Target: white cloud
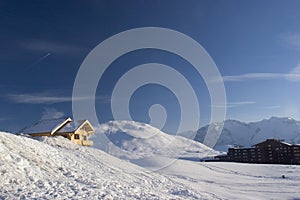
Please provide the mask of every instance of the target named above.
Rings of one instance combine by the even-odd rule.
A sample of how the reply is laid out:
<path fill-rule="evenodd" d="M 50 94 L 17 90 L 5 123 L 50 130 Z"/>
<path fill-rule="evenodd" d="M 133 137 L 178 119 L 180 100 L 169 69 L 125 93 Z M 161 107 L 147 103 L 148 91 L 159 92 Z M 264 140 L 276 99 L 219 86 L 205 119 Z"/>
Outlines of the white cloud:
<path fill-rule="evenodd" d="M 61 118 L 65 116 L 66 115 L 62 112 L 60 112 L 53 108 L 45 108 L 42 114 L 41 120 L 42 118 L 42 120 L 47 119 L 52 119 Z"/>
<path fill-rule="evenodd" d="M 21 43 L 21 47 L 26 49 L 29 50 L 41 52 L 45 52 L 58 54 L 62 54 L 62 55 L 79 53 L 84 51 L 87 49 L 77 46 L 68 44 L 58 43 L 50 41 L 35 40 L 31 40 L 23 43 Z"/>
<path fill-rule="evenodd" d="M 298 67 L 293 68 L 290 72 L 286 73 L 251 73 L 235 75 L 227 76 L 223 76 L 222 78 L 224 82 L 237 82 L 242 81 L 261 80 L 265 80 L 280 79 L 284 79 L 290 81 L 300 81 L 300 65 L 296 66 Z"/>
<path fill-rule="evenodd" d="M 82 101 L 92 99 L 92 97 L 78 97 L 74 98 L 71 96 L 56 96 L 52 94 L 46 93 L 39 93 L 35 94 L 9 94 L 8 97 L 10 100 L 16 103 L 33 104 L 51 104 L 68 102 L 75 101 Z M 94 98 L 97 100 L 100 100 L 104 102 L 106 102 L 110 99 L 107 97 L 98 97 L 100 96 Z"/>
<path fill-rule="evenodd" d="M 274 105 L 272 106 L 265 106 L 262 108 L 267 109 L 278 109 L 282 107 L 278 105 Z"/>
<path fill-rule="evenodd" d="M 68 102 L 72 101 L 72 97 L 54 96 L 45 96 L 42 94 L 9 94 L 8 97 L 11 100 L 16 103 L 35 104 L 52 104 L 57 103 Z"/>
<path fill-rule="evenodd" d="M 211 107 L 220 108 L 225 108 L 223 107 L 227 108 L 231 108 L 240 106 L 247 105 L 255 104 L 257 102 L 251 101 L 242 101 L 240 102 L 229 102 L 225 105 L 211 105 Z"/>
<path fill-rule="evenodd" d="M 235 75 L 229 76 L 223 76 L 223 81 L 227 82 L 234 81 L 239 81 L 256 80 L 260 80 L 273 79 L 280 78 L 284 77 L 283 74 L 275 73 L 248 73 L 246 74 Z"/>
<path fill-rule="evenodd" d="M 298 66 L 293 69 L 287 74 L 286 75 L 286 79 L 290 81 L 300 81 L 300 63 Z"/>

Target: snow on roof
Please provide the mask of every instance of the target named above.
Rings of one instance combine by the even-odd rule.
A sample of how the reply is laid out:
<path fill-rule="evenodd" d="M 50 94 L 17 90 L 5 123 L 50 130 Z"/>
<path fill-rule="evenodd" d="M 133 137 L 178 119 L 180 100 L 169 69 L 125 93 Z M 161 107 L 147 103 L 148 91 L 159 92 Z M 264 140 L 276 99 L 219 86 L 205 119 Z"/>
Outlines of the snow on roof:
<path fill-rule="evenodd" d="M 285 145 L 290 146 L 292 146 L 292 144 L 285 142 L 281 140 L 275 139 L 268 139 L 264 141 L 256 144 L 254 145 L 258 145 L 268 142 L 273 141 L 274 142 L 278 142 Z"/>
<path fill-rule="evenodd" d="M 73 121 L 69 118 L 60 118 L 58 119 L 51 119 L 41 120 L 29 127 L 27 127 L 18 132 L 21 134 L 29 134 L 46 133 L 52 133 L 60 127 L 67 123 Z"/>
<path fill-rule="evenodd" d="M 78 120 L 77 123 L 73 122 L 73 121 L 67 124 L 61 129 L 56 133 L 64 133 L 73 132 L 77 130 L 86 120 Z"/>
<path fill-rule="evenodd" d="M 281 143 L 289 146 L 292 146 L 292 144 L 285 142 L 281 141 Z"/>

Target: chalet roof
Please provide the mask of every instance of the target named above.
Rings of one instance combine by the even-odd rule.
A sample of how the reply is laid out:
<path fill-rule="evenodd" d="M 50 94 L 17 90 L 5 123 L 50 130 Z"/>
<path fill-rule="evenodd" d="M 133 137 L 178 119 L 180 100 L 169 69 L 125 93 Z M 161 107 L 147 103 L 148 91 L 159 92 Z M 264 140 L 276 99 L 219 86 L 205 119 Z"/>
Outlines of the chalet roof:
<path fill-rule="evenodd" d="M 70 123 L 72 120 L 69 118 L 60 118 L 56 119 L 51 119 L 41 120 L 37 122 L 31 126 L 25 128 L 19 131 L 20 134 L 33 134 L 44 133 L 48 133 L 52 134 L 68 123 Z"/>
<path fill-rule="evenodd" d="M 88 124 L 91 128 L 92 132 L 93 130 L 93 128 L 87 120 L 78 120 L 77 122 L 73 122 L 73 121 L 67 124 L 61 129 L 56 133 L 64 133 L 73 132 L 77 130 L 83 126 L 84 124 L 88 123 Z"/>
<path fill-rule="evenodd" d="M 75 122 L 73 122 L 71 118 L 59 118 L 57 119 L 51 119 L 41 120 L 29 127 L 27 127 L 18 132 L 20 133 L 18 134 L 35 134 L 48 133 L 52 135 L 58 133 L 71 133 L 83 127 L 88 131 L 91 133 L 95 132 L 93 127 L 89 122 L 88 120 L 79 120 Z"/>

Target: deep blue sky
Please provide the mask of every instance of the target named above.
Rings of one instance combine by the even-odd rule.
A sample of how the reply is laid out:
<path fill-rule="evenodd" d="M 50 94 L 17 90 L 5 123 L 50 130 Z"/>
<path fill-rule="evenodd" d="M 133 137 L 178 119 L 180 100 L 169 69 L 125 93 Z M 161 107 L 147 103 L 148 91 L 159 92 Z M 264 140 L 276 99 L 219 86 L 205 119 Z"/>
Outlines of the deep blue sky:
<path fill-rule="evenodd" d="M 274 116 L 284 116 L 300 119 L 299 93 L 300 69 L 300 1 L 181 1 L 70 1 L 20 1 L 8 0 L 0 2 L 0 41 L 0 130 L 15 131 L 42 118 L 64 116 L 72 116 L 72 105 L 71 101 L 73 84 L 78 70 L 83 60 L 94 47 L 107 38 L 122 31 L 140 27 L 163 27 L 179 31 L 191 37 L 200 43 L 212 57 L 224 79 L 228 103 L 227 118 L 245 121 L 253 121 Z M 97 92 L 96 108 L 100 122 L 104 122 L 113 118 L 110 109 L 110 96 L 114 85 L 120 76 L 134 66 L 145 63 L 154 62 L 161 63 L 174 67 L 188 79 L 197 93 L 201 110 L 201 124 L 207 124 L 210 117 L 210 99 L 205 84 L 188 63 L 175 55 L 157 50 L 142 50 L 126 54 L 115 61 L 108 70 L 102 80 L 104 85 Z M 148 107 L 158 102 L 166 107 L 169 117 L 164 131 L 171 132 L 177 128 L 180 114 L 177 101 L 172 93 L 166 89 L 156 85 L 141 87 L 133 96 L 130 106 L 133 118 L 138 121 L 149 122 Z"/>

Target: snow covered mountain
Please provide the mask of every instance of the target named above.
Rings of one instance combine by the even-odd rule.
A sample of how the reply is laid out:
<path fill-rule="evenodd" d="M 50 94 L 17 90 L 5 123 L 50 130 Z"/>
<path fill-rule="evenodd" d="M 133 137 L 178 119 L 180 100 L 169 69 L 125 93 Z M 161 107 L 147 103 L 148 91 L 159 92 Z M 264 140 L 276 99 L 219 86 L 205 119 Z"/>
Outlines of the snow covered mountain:
<path fill-rule="evenodd" d="M 102 125 L 95 131 L 98 133 L 93 139 L 95 148 L 103 149 L 108 153 L 119 158 L 127 160 L 146 168 L 145 163 L 150 163 L 157 162 L 161 164 L 161 167 L 169 163 L 171 159 L 181 159 L 198 161 L 201 159 L 217 155 L 219 153 L 212 149 L 198 142 L 179 136 L 169 135 L 147 124 L 131 121 L 111 121 Z M 108 141 L 105 148 L 103 148 L 103 134 L 107 137 Z"/>
<path fill-rule="evenodd" d="M 235 120 L 226 120 L 220 137 L 214 149 L 223 150 L 228 150 L 225 148 L 231 145 L 250 146 L 265 140 L 269 138 L 279 139 L 283 139 L 287 142 L 295 144 L 300 143 L 300 122 L 295 120 L 291 118 L 283 118 L 273 117 L 271 118 L 256 122 L 246 123 Z M 198 130 L 195 139 L 196 141 L 203 142 L 208 126 L 205 126 Z M 218 126 L 217 122 L 216 124 L 212 124 L 213 127 Z"/>

